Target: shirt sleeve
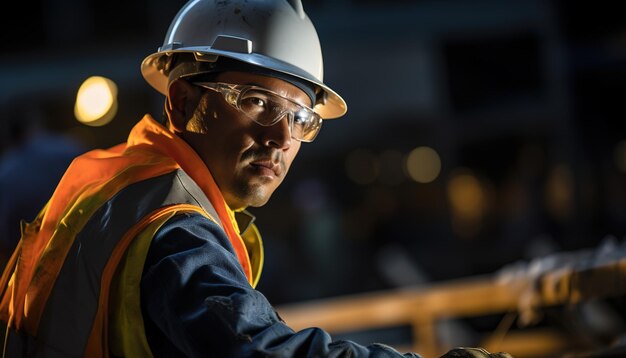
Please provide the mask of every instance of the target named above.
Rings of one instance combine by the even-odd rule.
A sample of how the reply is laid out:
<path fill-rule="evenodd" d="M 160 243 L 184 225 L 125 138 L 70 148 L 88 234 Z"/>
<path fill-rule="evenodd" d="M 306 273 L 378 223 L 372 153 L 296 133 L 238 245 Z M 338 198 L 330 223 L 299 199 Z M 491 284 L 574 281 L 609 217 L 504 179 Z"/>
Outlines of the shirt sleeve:
<path fill-rule="evenodd" d="M 219 226 L 201 215 L 178 215 L 168 221 L 157 233 L 152 242 L 145 262 L 141 285 L 141 300 L 147 338 L 154 355 L 172 357 L 204 357 L 208 356 L 232 357 L 420 357 L 414 353 L 401 354 L 392 348 L 383 344 L 361 345 L 348 340 L 334 341 L 328 333 L 316 327 L 295 332 L 280 320 L 272 306 L 262 294 L 250 286 L 228 239 Z"/>

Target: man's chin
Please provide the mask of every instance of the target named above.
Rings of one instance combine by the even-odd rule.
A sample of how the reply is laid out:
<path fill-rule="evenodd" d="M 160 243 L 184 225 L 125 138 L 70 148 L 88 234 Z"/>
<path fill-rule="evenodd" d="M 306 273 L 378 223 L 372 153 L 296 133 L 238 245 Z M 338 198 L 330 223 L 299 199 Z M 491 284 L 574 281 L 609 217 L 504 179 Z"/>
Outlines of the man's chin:
<path fill-rule="evenodd" d="M 244 188 L 240 188 L 239 192 L 234 196 L 233 200 L 228 200 L 232 210 L 242 209 L 246 207 L 260 207 L 266 204 L 269 200 L 274 191 L 274 189 L 266 187 L 268 185 L 259 184 L 254 185 L 249 185 Z"/>
<path fill-rule="evenodd" d="M 252 207 L 260 207 L 266 204 L 269 200 L 271 196 L 271 193 L 265 193 L 262 195 L 254 195 L 249 198 L 247 206 Z"/>

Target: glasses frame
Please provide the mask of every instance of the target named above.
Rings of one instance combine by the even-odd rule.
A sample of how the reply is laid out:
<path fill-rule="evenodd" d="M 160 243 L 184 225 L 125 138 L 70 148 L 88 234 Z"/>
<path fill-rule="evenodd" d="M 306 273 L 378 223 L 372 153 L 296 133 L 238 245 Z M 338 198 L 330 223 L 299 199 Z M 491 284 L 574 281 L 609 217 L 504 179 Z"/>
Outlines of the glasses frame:
<path fill-rule="evenodd" d="M 228 104 L 235 108 L 251 120 L 260 125 L 268 127 L 276 124 L 282 120 L 288 114 L 290 135 L 294 139 L 303 142 L 312 142 L 320 132 L 323 120 L 313 109 L 307 106 L 303 105 L 263 87 L 251 85 L 232 84 L 223 82 L 191 82 L 193 85 L 220 93 Z M 240 107 L 239 102 L 242 94 L 250 90 L 257 90 L 271 94 L 279 98 L 292 104 L 303 111 L 307 113 L 317 122 L 315 127 L 317 128 L 316 132 L 308 138 L 298 138 L 293 135 L 293 128 L 295 120 L 295 111 L 284 107 L 270 124 L 264 124 L 259 122 L 249 115 Z"/>

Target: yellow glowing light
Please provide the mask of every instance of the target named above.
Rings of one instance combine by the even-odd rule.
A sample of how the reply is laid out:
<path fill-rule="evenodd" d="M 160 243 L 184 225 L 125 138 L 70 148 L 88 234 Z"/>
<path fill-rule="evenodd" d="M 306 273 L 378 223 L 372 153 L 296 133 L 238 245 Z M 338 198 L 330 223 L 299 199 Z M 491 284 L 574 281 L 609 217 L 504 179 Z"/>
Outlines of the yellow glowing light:
<path fill-rule="evenodd" d="M 77 120 L 82 123 L 91 126 L 101 126 L 111 122 L 117 111 L 117 87 L 114 82 L 106 78 L 98 76 L 92 76 L 83 82 L 78 91 L 74 110 Z"/>
<path fill-rule="evenodd" d="M 346 173 L 351 180 L 358 184 L 365 185 L 370 184 L 375 181 L 379 174 L 379 165 L 374 155 L 370 151 L 363 149 L 357 149 L 348 155 L 345 166 Z"/>
<path fill-rule="evenodd" d="M 448 185 L 448 193 L 452 208 L 454 212 L 463 218 L 469 220 L 476 220 L 481 218 L 486 206 L 484 193 L 480 182 L 474 175 L 468 173 L 457 175 L 451 179 Z"/>
<path fill-rule="evenodd" d="M 441 169 L 441 162 L 439 154 L 434 149 L 425 146 L 421 146 L 414 149 L 409 153 L 406 159 L 406 169 L 409 176 L 415 181 L 421 183 L 429 183 L 435 180 L 439 176 Z"/>
<path fill-rule="evenodd" d="M 546 206 L 549 212 L 554 216 L 560 219 L 565 219 L 569 217 L 572 211 L 573 205 L 574 181 L 574 177 L 569 167 L 564 164 L 559 164 L 552 169 L 548 176 L 546 184 L 545 193 Z"/>
<path fill-rule="evenodd" d="M 447 194 L 451 209 L 451 222 L 453 231 L 461 238 L 468 239 L 473 237 L 481 230 L 483 219 L 486 213 L 488 204 L 487 189 L 481 181 L 473 174 L 467 170 L 459 170 L 449 181 L 447 185 Z"/>

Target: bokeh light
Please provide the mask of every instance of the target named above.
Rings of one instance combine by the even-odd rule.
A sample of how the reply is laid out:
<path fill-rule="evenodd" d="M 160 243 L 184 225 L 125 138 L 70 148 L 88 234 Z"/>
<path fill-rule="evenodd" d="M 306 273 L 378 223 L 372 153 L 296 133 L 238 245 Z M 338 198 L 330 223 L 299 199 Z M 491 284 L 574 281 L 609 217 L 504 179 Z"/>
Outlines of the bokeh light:
<path fill-rule="evenodd" d="M 570 168 L 563 164 L 559 164 L 552 169 L 548 175 L 545 190 L 545 204 L 548 211 L 552 216 L 558 219 L 563 220 L 567 219 L 570 215 L 573 207 L 574 178 Z"/>
<path fill-rule="evenodd" d="M 439 176 L 441 169 L 441 160 L 439 154 L 432 148 L 425 146 L 421 146 L 412 150 L 408 155 L 406 159 L 406 169 L 410 178 L 419 183 L 429 183 L 435 180 Z"/>
<path fill-rule="evenodd" d="M 77 120 L 82 123 L 91 126 L 102 126 L 110 122 L 117 112 L 117 86 L 113 81 L 107 78 L 98 76 L 93 76 L 85 80 L 79 89 L 77 94 L 74 112 Z"/>
<path fill-rule="evenodd" d="M 461 237 L 470 237 L 480 230 L 482 222 L 487 206 L 487 198 L 486 193 L 479 179 L 471 172 L 467 170 L 460 170 L 450 178 L 447 187 L 447 193 L 452 213 L 452 222 L 453 230 Z"/>

